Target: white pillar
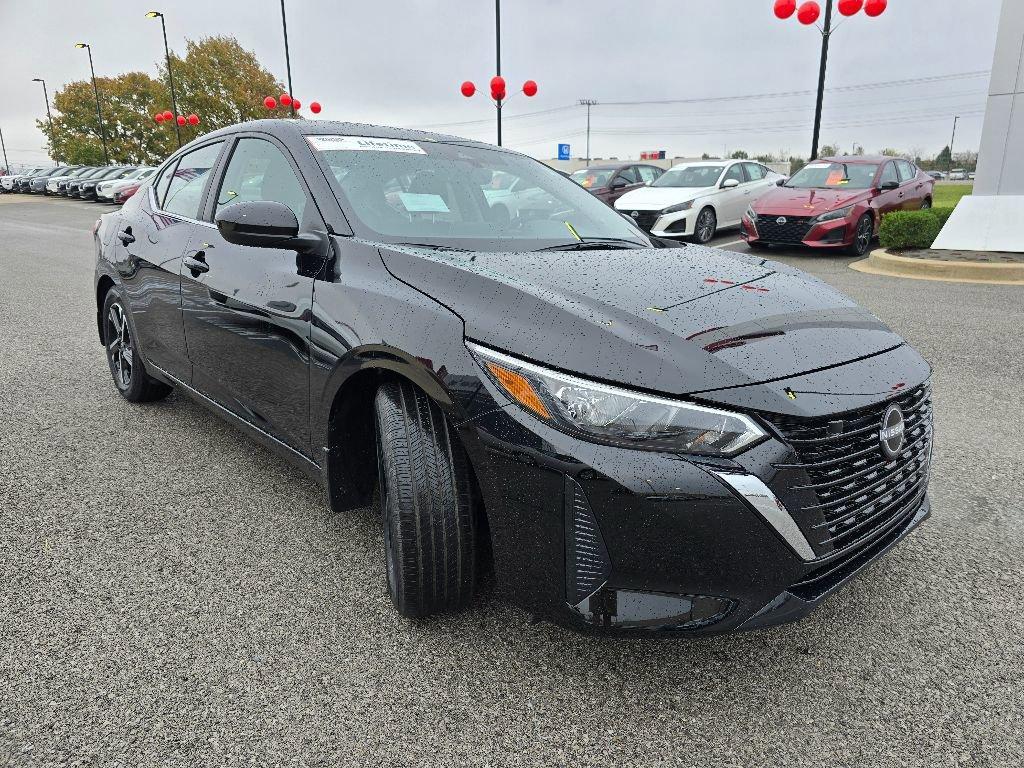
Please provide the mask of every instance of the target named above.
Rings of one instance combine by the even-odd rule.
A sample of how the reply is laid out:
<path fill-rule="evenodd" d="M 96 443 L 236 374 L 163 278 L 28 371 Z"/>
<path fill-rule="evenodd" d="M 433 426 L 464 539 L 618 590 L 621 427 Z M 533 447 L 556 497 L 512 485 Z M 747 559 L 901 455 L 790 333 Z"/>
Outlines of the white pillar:
<path fill-rule="evenodd" d="M 974 194 L 962 200 L 934 245 L 938 249 L 1024 252 L 1024 237 L 1020 232 L 1020 223 L 1024 218 L 1024 2 L 1020 0 L 1003 0 L 975 185 Z"/>

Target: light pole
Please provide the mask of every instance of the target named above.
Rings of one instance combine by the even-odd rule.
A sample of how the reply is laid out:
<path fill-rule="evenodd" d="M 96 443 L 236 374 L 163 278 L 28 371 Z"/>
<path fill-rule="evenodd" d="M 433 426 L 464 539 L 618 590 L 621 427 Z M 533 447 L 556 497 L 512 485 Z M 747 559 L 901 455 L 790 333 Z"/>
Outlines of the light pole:
<path fill-rule="evenodd" d="M 954 117 L 953 131 L 949 149 L 949 154 L 947 172 L 947 178 L 951 177 L 953 158 L 953 152 L 956 133 L 959 116 Z"/>
<path fill-rule="evenodd" d="M 501 16 L 500 11 L 500 0 L 495 0 L 495 19 L 496 41 L 496 76 L 501 78 L 501 44 L 500 21 Z M 496 99 L 497 128 L 497 145 L 502 147 L 502 103 L 503 99 Z"/>
<path fill-rule="evenodd" d="M 179 113 L 176 102 L 176 96 L 171 62 L 166 32 L 166 27 L 164 13 L 157 11 L 150 11 L 144 15 L 150 19 L 159 18 L 161 22 L 165 49 L 165 55 L 169 81 L 172 107 L 176 117 Z M 179 149 L 182 145 L 180 131 L 180 127 L 175 119 L 174 124 Z"/>
<path fill-rule="evenodd" d="M 587 110 L 586 146 L 586 164 L 588 168 L 591 161 L 590 142 L 591 114 L 591 107 L 598 104 L 597 100 L 587 99 L 581 99 L 578 104 L 586 106 Z"/>
<path fill-rule="evenodd" d="M 284 41 L 288 87 L 288 95 L 294 94 L 291 71 L 287 26 L 285 6 L 285 0 L 281 0 L 281 12 Z M 289 104 L 292 118 L 295 116 L 295 110 L 294 101 Z"/>
<path fill-rule="evenodd" d="M 10 173 L 10 167 L 7 159 L 6 150 L 3 138 L 2 129 L 0 129 L 0 149 L 1 147 L 4 159 L 4 169 L 5 173 Z"/>
<path fill-rule="evenodd" d="M 56 153 L 56 149 L 53 132 L 52 119 L 45 80 L 40 78 L 33 78 L 33 82 L 39 82 L 42 84 L 44 92 L 44 99 L 46 103 L 46 107 L 48 122 L 48 129 L 51 147 L 51 151 L 53 152 L 53 158 L 55 165 L 58 164 L 58 158 Z"/>
<path fill-rule="evenodd" d="M 76 43 L 74 47 L 80 49 L 85 48 L 88 52 L 93 87 L 96 101 L 97 115 L 106 165 L 110 165 L 110 162 L 104 125 L 102 115 L 100 100 L 91 51 L 91 46 L 87 43 Z"/>
<path fill-rule="evenodd" d="M 831 23 L 833 8 L 833 0 L 827 0 L 824 25 L 822 33 L 822 43 L 817 94 L 814 124 L 811 157 L 812 161 L 818 158 L 824 92 L 830 39 L 833 30 Z"/>

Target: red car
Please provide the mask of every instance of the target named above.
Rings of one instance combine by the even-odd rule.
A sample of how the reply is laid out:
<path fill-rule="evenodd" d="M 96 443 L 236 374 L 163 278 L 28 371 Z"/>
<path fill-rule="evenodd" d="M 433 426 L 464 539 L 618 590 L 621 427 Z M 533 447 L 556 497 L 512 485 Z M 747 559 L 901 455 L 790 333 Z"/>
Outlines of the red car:
<path fill-rule="evenodd" d="M 141 185 L 142 184 L 135 184 L 125 187 L 119 190 L 114 194 L 113 201 L 116 204 L 123 204 L 137 192 Z"/>
<path fill-rule="evenodd" d="M 654 181 L 664 173 L 664 169 L 657 166 L 633 163 L 620 163 L 616 164 L 593 165 L 572 173 L 570 178 L 592 193 L 607 204 L 613 206 L 616 200 L 628 192 Z"/>
<path fill-rule="evenodd" d="M 742 236 L 751 247 L 765 247 L 773 244 L 798 245 L 824 249 L 842 249 L 861 258 L 869 251 L 883 215 L 896 210 L 916 210 L 932 207 L 934 180 L 908 160 L 896 158 L 855 156 L 830 158 L 813 161 L 788 180 L 766 193 L 749 206 L 742 220 Z"/>

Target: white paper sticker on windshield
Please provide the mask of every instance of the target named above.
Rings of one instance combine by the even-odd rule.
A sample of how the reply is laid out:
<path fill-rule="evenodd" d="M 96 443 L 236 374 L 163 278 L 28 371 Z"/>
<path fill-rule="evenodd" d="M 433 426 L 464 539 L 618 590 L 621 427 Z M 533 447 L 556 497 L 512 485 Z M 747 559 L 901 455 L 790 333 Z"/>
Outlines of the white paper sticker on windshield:
<path fill-rule="evenodd" d="M 814 163 L 806 165 L 806 168 L 811 169 L 826 169 L 831 167 L 832 163 Z"/>
<path fill-rule="evenodd" d="M 353 136 L 327 135 L 319 135 L 317 136 L 308 136 L 307 140 L 312 148 L 321 151 L 368 151 L 427 154 L 416 142 L 404 140 Z"/>
<path fill-rule="evenodd" d="M 406 210 L 410 212 L 449 213 L 449 209 L 441 196 L 436 194 L 399 192 L 399 197 Z"/>

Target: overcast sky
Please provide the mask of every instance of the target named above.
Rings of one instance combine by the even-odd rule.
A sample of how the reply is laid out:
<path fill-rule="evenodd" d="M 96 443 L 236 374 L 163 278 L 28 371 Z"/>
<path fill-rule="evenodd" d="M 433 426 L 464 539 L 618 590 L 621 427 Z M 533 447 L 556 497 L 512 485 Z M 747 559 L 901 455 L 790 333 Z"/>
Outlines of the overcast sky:
<path fill-rule="evenodd" d="M 514 93 L 525 79 L 536 79 L 541 91 L 532 100 L 517 92 L 506 105 L 505 144 L 542 158 L 555 156 L 557 142 L 571 142 L 573 156 L 584 156 L 585 110 L 575 104 L 581 97 L 599 100 L 592 114 L 592 157 L 635 156 L 644 149 L 665 149 L 671 157 L 740 150 L 808 155 L 820 45 L 816 29 L 774 19 L 770 0 L 502 0 L 502 69 Z M 463 79 L 474 80 L 483 92 L 494 71 L 494 3 L 490 0 L 287 0 L 295 95 L 305 102 L 321 101 L 326 118 L 434 129 L 494 142 L 494 106 L 480 94 L 467 100 L 457 90 Z M 855 141 L 871 152 L 888 146 L 934 154 L 949 141 L 954 114 L 963 114 L 957 139 L 958 149 L 977 149 L 988 85 L 993 49 L 1001 0 L 890 0 L 888 12 L 874 20 L 861 15 L 845 22 L 833 35 L 822 141 L 850 149 Z M 41 87 L 32 77 L 46 78 L 51 94 L 68 81 L 88 78 L 87 52 L 71 47 L 79 40 L 91 43 L 98 76 L 137 70 L 153 72 L 163 53 L 159 22 L 143 18 L 150 8 L 166 12 L 170 47 L 182 51 L 184 38 L 232 34 L 284 82 L 285 74 L 279 0 L 0 0 L 0 122 L 11 163 L 43 160 L 45 143 L 33 120 L 45 114 Z M 884 86 L 878 84 L 937 77 L 936 81 Z M 610 102 L 675 101 L 667 104 L 614 104 Z"/>

